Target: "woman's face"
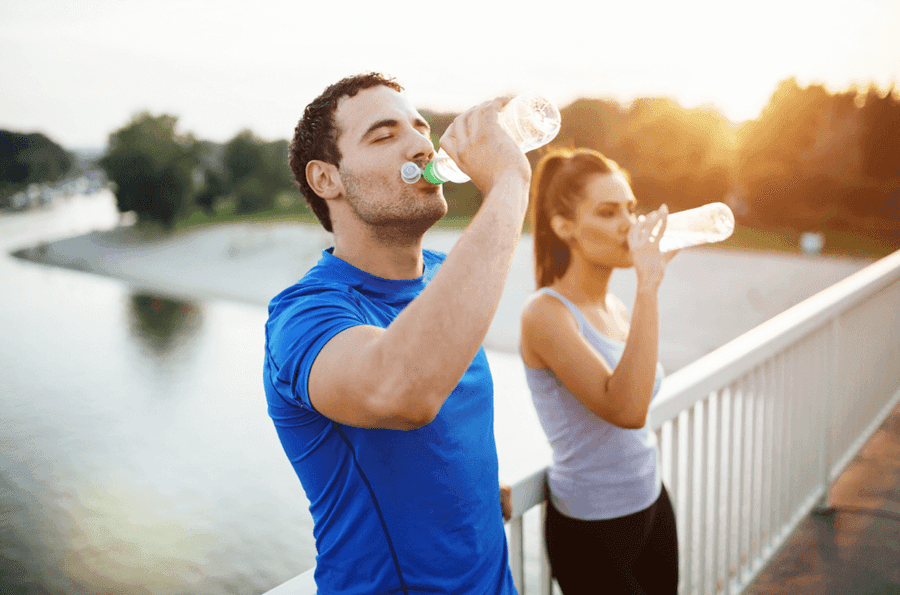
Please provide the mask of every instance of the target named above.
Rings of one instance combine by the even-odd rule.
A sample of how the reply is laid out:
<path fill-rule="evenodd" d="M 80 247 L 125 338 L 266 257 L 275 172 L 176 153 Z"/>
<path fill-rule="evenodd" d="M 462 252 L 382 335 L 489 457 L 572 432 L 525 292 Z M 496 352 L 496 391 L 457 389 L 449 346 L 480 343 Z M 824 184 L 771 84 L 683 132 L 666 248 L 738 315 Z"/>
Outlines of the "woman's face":
<path fill-rule="evenodd" d="M 567 220 L 558 216 L 561 221 L 555 223 L 557 234 L 568 243 L 573 252 L 593 264 L 616 267 L 632 267 L 631 253 L 627 243 L 627 234 L 636 220 L 635 210 L 636 200 L 625 177 L 619 173 L 592 175 L 586 183 L 581 200 L 577 205 L 574 220 Z"/>

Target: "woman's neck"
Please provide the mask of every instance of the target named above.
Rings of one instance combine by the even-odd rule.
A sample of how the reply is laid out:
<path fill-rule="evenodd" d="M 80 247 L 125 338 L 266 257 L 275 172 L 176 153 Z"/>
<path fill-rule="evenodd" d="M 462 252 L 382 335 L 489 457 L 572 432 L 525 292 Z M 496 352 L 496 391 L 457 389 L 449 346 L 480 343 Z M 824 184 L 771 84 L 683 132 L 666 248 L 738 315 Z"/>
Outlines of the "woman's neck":
<path fill-rule="evenodd" d="M 554 283 L 552 286 L 576 304 L 591 304 L 603 310 L 606 310 L 608 286 L 613 269 L 609 267 L 594 265 L 574 257 L 565 274 Z"/>

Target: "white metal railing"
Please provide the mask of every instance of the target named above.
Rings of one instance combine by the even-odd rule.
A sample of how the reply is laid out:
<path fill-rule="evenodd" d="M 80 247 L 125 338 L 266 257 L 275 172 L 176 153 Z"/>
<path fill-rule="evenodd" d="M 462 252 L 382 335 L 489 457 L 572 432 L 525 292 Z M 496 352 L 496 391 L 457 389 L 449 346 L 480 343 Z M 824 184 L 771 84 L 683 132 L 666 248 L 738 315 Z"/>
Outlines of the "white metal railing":
<path fill-rule="evenodd" d="M 678 529 L 681 594 L 740 594 L 770 561 L 797 526 L 817 504 L 827 500 L 829 487 L 900 400 L 900 253 L 896 252 L 782 313 L 668 377 L 650 412 L 660 446 L 662 476 L 675 506 Z M 544 505 L 546 468 L 512 485 L 514 511 L 510 526 L 510 565 L 520 594 L 525 592 L 523 514 L 534 507 Z M 313 569 L 270 591 L 266 595 L 314 595 Z M 540 546 L 537 591 L 549 595 L 552 587 L 547 561 Z M 543 540 L 541 529 L 529 539 Z"/>

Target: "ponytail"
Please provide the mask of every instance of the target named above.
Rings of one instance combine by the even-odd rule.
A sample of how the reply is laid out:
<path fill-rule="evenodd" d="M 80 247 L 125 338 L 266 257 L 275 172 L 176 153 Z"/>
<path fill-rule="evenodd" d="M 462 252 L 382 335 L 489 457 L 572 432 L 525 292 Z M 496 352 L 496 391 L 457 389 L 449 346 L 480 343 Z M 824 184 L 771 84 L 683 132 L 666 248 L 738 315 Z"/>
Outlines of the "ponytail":
<path fill-rule="evenodd" d="M 613 173 L 622 171 L 615 162 L 590 149 L 563 149 L 557 148 L 544 155 L 537 164 L 532 180 L 530 201 L 533 232 L 535 279 L 537 288 L 548 286 L 565 273 L 571 260 L 570 248 L 553 230 L 551 223 L 554 216 L 559 215 L 574 220 L 576 207 L 587 179 L 592 175 Z"/>

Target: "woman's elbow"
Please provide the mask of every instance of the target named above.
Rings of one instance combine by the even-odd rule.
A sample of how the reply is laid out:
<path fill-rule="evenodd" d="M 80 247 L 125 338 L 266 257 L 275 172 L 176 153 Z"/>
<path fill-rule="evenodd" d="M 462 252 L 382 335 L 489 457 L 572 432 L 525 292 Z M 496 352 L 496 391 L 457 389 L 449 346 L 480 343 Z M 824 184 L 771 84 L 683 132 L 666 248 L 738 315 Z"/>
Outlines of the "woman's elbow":
<path fill-rule="evenodd" d="M 630 417 L 623 418 L 620 423 L 615 424 L 624 429 L 635 430 L 643 428 L 646 424 L 646 414 L 642 416 L 635 415 Z"/>
<path fill-rule="evenodd" d="M 634 430 L 643 428 L 646 425 L 648 410 L 644 408 L 638 409 L 618 409 L 614 411 L 603 414 L 597 414 L 609 423 L 623 429 L 627 429 Z"/>

